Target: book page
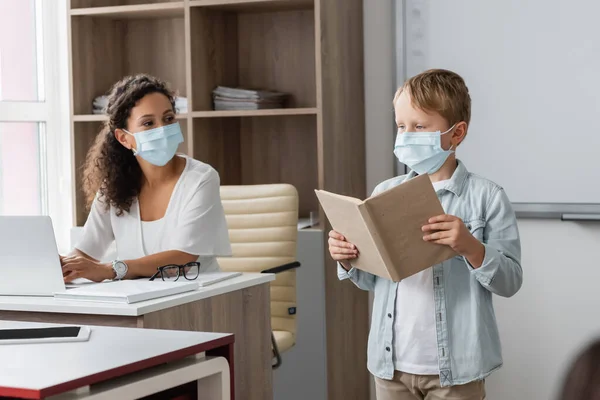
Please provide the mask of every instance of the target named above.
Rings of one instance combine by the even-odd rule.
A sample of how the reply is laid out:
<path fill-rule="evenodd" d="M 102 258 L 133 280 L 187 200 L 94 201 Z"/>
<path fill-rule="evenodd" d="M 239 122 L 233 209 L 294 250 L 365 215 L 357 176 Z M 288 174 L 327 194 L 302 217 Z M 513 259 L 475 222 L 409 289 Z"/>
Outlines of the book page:
<path fill-rule="evenodd" d="M 355 268 L 381 276 L 385 277 L 389 279 L 389 275 L 373 239 L 370 232 L 369 232 L 358 207 L 363 201 L 351 197 L 343 196 L 320 190 L 315 190 L 317 196 L 322 207 L 334 230 L 342 234 L 348 242 L 353 243 L 359 251 L 359 257 L 350 261 Z"/>
<path fill-rule="evenodd" d="M 449 246 L 434 244 L 423 240 L 422 226 L 426 224 L 431 217 L 445 213 L 427 175 L 421 175 L 366 200 L 365 204 L 370 216 L 373 225 L 371 229 L 377 232 L 379 238 L 393 265 L 387 267 L 393 268 L 395 272 L 390 274 L 400 280 L 457 255 Z"/>

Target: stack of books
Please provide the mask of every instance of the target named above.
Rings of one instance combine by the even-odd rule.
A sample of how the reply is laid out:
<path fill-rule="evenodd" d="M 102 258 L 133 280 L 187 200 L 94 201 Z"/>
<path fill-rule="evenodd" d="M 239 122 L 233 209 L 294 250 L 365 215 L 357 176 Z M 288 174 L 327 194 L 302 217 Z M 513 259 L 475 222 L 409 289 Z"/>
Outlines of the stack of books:
<path fill-rule="evenodd" d="M 220 86 L 213 90 L 214 109 L 218 111 L 223 110 L 251 110 L 270 109 L 283 108 L 285 102 L 288 97 L 288 93 L 275 92 L 271 91 L 234 88 Z"/>

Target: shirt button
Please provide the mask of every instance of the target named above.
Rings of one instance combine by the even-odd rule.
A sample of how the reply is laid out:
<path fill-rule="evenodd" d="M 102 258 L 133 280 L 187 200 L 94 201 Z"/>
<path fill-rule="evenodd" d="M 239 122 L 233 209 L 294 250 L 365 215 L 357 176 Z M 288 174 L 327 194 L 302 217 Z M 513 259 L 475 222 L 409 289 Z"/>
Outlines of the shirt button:
<path fill-rule="evenodd" d="M 386 347 L 386 351 L 390 352 L 391 348 L 390 350 L 390 347 Z"/>
<path fill-rule="evenodd" d="M 392 318 L 392 314 L 390 313 L 389 313 L 386 315 L 390 318 Z"/>

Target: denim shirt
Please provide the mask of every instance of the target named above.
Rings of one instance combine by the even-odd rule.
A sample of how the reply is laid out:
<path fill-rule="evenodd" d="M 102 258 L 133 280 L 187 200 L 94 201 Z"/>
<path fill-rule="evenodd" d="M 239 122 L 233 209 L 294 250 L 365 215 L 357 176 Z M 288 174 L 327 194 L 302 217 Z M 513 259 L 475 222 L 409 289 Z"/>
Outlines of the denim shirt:
<path fill-rule="evenodd" d="M 492 294 L 509 297 L 515 294 L 522 285 L 521 255 L 519 234 L 515 215 L 503 188 L 492 182 L 469 172 L 459 160 L 458 165 L 446 187 L 436 192 L 446 213 L 461 218 L 474 237 L 484 243 L 485 253 L 483 264 L 475 270 L 464 257 L 458 256 L 433 267 L 433 278 L 438 357 L 441 386 L 459 385 L 484 378 L 502 365 L 501 347 L 492 300 Z M 347 271 L 338 265 L 338 276 L 340 280 L 349 279 L 361 289 L 375 292 L 368 346 L 368 369 L 374 375 L 382 379 L 392 379 L 394 372 L 394 357 L 393 352 L 395 303 L 398 283 L 353 268 Z M 407 175 L 396 177 L 383 182 L 376 187 L 373 194 L 377 194 L 400 184 L 416 175 L 413 171 Z"/>

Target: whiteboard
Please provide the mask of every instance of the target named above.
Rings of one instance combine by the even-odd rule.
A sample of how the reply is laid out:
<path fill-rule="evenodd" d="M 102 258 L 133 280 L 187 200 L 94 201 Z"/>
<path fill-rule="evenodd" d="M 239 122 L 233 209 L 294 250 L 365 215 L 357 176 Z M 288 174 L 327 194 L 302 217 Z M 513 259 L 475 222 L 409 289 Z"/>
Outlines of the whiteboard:
<path fill-rule="evenodd" d="M 398 71 L 406 78 L 430 68 L 444 68 L 457 72 L 465 79 L 472 98 L 472 119 L 466 139 L 456 153 L 469 170 L 486 177 L 502 185 L 514 203 L 553 203 L 600 204 L 600 53 L 600 2 L 585 0 L 512 0 L 493 1 L 471 0 L 397 0 L 397 27 Z"/>

